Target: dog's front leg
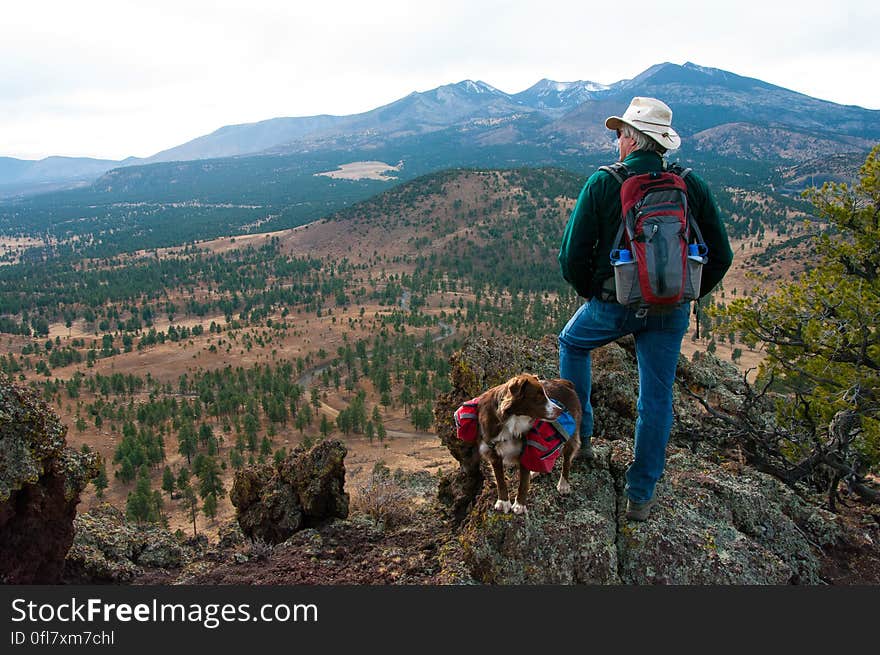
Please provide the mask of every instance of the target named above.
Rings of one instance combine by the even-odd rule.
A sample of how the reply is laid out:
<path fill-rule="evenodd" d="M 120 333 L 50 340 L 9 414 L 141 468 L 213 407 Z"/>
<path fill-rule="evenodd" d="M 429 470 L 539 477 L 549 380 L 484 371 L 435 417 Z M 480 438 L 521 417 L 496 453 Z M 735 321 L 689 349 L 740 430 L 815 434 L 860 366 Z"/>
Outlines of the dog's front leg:
<path fill-rule="evenodd" d="M 527 514 L 526 502 L 529 490 L 531 477 L 530 471 L 521 464 L 519 466 L 519 482 L 516 499 L 512 507 L 512 511 L 516 514 Z"/>
<path fill-rule="evenodd" d="M 488 456 L 495 476 L 498 499 L 494 505 L 494 509 L 507 514 L 511 509 L 511 504 L 509 498 L 509 491 L 506 482 L 502 458 L 492 450 Z"/>
<path fill-rule="evenodd" d="M 562 495 L 567 495 L 571 493 L 570 476 L 571 463 L 580 448 L 580 440 L 578 435 L 576 435 L 567 442 L 563 448 L 562 460 L 562 471 L 557 486 L 557 491 Z"/>

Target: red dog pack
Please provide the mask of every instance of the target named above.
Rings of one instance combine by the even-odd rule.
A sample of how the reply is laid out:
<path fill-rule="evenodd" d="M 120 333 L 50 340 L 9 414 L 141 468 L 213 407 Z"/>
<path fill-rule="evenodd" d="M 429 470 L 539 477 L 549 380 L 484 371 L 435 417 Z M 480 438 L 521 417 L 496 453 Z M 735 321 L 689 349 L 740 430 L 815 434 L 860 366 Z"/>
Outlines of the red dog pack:
<path fill-rule="evenodd" d="M 520 460 L 521 465 L 530 471 L 542 473 L 550 473 L 566 441 L 554 426 L 552 422 L 537 419 L 526 436 L 526 442 Z"/>
<path fill-rule="evenodd" d="M 454 419 L 458 438 L 466 442 L 473 443 L 477 441 L 479 433 L 478 414 L 477 408 L 479 399 L 475 398 L 470 401 L 464 402 L 454 413 Z"/>

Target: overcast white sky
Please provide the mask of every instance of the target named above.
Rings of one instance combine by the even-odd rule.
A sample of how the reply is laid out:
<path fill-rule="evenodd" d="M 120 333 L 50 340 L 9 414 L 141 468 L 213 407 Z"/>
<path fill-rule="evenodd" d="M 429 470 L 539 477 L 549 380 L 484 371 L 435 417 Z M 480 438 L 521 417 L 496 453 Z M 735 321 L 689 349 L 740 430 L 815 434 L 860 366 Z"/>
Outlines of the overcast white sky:
<path fill-rule="evenodd" d="M 85 156 L 114 159 L 149 155 L 228 125 L 284 116 L 360 113 L 409 94 L 466 79 L 482 80 L 506 92 L 519 92 L 544 77 L 560 81 L 587 80 L 607 84 L 630 78 L 661 61 L 717 67 L 831 101 L 880 110 L 880 2 L 872 0 L 731 1 L 686 0 L 645 4 L 557 0 L 376 0 L 372 2 L 340 0 L 3 0 L 0 16 L 0 156 L 36 159 L 51 155 Z"/>

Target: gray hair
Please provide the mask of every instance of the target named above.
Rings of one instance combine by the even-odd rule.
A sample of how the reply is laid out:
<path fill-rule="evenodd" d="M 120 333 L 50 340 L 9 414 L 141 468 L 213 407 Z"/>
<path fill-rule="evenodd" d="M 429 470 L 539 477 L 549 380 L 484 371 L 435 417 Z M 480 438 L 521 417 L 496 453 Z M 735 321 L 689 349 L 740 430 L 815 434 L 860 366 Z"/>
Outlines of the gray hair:
<path fill-rule="evenodd" d="M 663 157 L 667 151 L 667 149 L 651 138 L 644 133 L 625 123 L 621 123 L 621 134 L 631 138 L 635 141 L 636 150 L 642 150 L 655 152 Z"/>

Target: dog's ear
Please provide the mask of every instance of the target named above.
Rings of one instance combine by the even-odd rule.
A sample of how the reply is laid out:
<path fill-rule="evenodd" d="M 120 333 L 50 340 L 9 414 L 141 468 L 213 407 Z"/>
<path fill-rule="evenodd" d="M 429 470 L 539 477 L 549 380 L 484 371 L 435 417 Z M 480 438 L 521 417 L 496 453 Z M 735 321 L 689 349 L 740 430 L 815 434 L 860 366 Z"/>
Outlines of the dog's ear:
<path fill-rule="evenodd" d="M 499 413 L 502 417 L 506 416 L 516 399 L 520 397 L 525 380 L 520 376 L 509 381 L 504 391 L 499 404 Z"/>
<path fill-rule="evenodd" d="M 524 390 L 529 380 L 523 375 L 519 375 L 508 382 L 507 391 L 511 399 L 511 403 L 515 400 L 521 398 L 523 395 Z"/>

